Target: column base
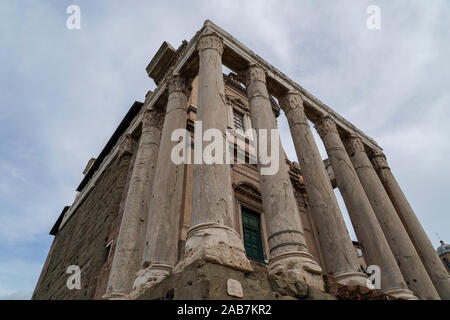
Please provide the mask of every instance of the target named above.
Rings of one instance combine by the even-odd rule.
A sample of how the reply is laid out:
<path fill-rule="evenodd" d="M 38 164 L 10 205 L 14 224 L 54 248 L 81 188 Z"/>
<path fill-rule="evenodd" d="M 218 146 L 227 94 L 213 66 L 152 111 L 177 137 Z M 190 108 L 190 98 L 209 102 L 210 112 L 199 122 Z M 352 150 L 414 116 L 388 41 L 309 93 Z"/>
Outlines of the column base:
<path fill-rule="evenodd" d="M 335 281 L 339 283 L 346 286 L 358 286 L 365 287 L 369 289 L 375 289 L 375 286 L 368 279 L 367 275 L 361 272 L 344 272 L 340 273 L 334 274 Z"/>
<path fill-rule="evenodd" d="M 269 276 L 273 278 L 281 277 L 293 283 L 300 280 L 304 282 L 308 285 L 325 292 L 324 285 L 324 281 L 322 275 L 322 269 L 313 259 L 312 255 L 306 252 L 298 251 L 288 251 L 271 258 L 268 270 Z"/>
<path fill-rule="evenodd" d="M 391 289 L 381 290 L 381 292 L 385 294 L 390 295 L 398 299 L 409 300 L 419 300 L 413 293 L 413 292 L 407 289 L 399 288 L 393 288 L 395 289 Z"/>
<path fill-rule="evenodd" d="M 134 295 L 138 291 L 145 287 L 147 289 L 155 285 L 160 282 L 171 274 L 173 269 L 173 266 L 166 264 L 153 264 L 148 267 L 137 272 L 136 278 L 133 285 L 133 291 L 130 296 Z"/>
<path fill-rule="evenodd" d="M 190 228 L 187 234 L 187 238 L 185 246 L 186 253 L 184 259 L 175 268 L 174 273 L 181 272 L 185 267 L 197 261 L 205 261 L 229 267 L 240 271 L 249 272 L 254 271 L 246 255 L 242 240 L 237 232 L 231 228 L 214 222 L 209 222 L 200 224 Z"/>

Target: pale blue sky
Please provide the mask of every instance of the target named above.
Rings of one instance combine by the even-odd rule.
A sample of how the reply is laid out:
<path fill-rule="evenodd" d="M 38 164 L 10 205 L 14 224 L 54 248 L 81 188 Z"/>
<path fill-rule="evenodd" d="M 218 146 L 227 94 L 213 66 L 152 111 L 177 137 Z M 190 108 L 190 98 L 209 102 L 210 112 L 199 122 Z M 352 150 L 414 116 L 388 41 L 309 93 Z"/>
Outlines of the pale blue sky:
<path fill-rule="evenodd" d="M 202 25 L 205 19 L 210 19 L 372 137 L 384 148 L 393 171 L 434 245 L 438 245 L 437 233 L 450 243 L 450 218 L 443 200 L 450 196 L 447 185 L 450 178 L 448 167 L 450 155 L 450 90 L 450 2 L 443 0 L 427 1 L 264 1 L 48 1 L 2 0 L 0 6 L 0 298 L 30 298 L 52 240 L 48 232 L 64 206 L 72 203 L 86 163 L 92 157 L 96 157 L 134 100 L 143 101 L 146 92 L 155 86 L 146 75 L 145 67 L 165 39 L 176 47 L 185 39 L 189 40 Z M 366 9 L 371 3 L 381 7 L 381 30 L 375 31 L 366 29 Z M 81 7 L 81 30 L 67 30 L 66 25 L 66 9 L 71 3 Z M 291 160 L 296 158 L 285 119 L 282 115 L 279 122 L 284 147 Z"/>

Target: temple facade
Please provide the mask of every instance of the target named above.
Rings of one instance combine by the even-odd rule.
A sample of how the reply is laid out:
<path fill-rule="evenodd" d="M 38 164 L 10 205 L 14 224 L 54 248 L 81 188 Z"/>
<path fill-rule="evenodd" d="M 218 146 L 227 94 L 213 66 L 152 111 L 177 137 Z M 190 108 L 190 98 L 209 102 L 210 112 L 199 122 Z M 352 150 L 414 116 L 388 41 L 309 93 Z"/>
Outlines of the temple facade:
<path fill-rule="evenodd" d="M 50 233 L 54 238 L 32 299 L 329 299 L 344 298 L 355 291 L 360 299 L 450 299 L 450 277 L 394 176 L 381 147 L 371 138 L 208 19 L 193 38 L 176 49 L 164 42 L 145 70 L 158 86 L 146 95 L 144 102 L 135 102 L 97 158 L 89 160 L 73 204 L 64 208 Z M 278 139 L 260 139 L 266 132 L 277 131 L 277 118 L 282 111 L 286 115 L 299 163 L 288 160 Z M 225 150 L 233 161 L 195 162 L 211 141 L 203 133 L 212 128 L 226 138 Z M 358 240 L 352 242 L 333 188 L 339 188 Z M 268 174 L 262 151 L 266 148 L 276 153 L 270 155 L 277 161 L 277 170 Z M 69 266 L 79 266 L 80 286 L 74 288 L 67 284 L 75 276 L 68 271 Z M 317 130 L 329 158 L 321 158 L 312 130 Z M 174 155 L 181 149 L 184 161 L 174 161 Z M 232 71 L 228 74 L 223 74 L 223 66 Z M 175 132 L 187 132 L 174 137 Z"/>

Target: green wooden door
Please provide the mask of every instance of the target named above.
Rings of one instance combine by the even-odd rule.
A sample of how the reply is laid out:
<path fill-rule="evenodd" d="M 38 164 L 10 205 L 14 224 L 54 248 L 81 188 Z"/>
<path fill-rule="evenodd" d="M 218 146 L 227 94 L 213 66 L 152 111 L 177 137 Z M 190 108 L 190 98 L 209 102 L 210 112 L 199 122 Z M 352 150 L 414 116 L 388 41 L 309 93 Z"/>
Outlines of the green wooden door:
<path fill-rule="evenodd" d="M 259 214 L 253 212 L 241 206 L 242 215 L 242 219 L 244 240 L 244 244 L 247 256 L 250 258 L 261 261 L 264 261 L 264 257 L 261 238 L 260 218 Z"/>

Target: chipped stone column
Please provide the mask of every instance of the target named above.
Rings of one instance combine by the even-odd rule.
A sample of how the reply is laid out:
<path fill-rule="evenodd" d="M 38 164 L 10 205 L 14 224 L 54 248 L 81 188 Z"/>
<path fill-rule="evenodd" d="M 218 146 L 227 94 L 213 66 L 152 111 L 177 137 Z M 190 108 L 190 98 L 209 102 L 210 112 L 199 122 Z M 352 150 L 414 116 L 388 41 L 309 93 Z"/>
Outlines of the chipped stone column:
<path fill-rule="evenodd" d="M 271 130 L 278 130 L 267 90 L 265 71 L 257 65 L 251 65 L 245 74 L 245 79 L 252 123 L 257 133 L 258 167 L 264 212 L 267 230 L 270 254 L 269 275 L 286 277 L 293 280 L 302 280 L 316 288 L 323 289 L 322 270 L 307 249 L 297 205 L 289 175 L 289 171 L 279 137 L 272 143 L 278 143 L 278 150 L 274 149 L 270 138 Z M 279 162 L 278 171 L 263 174 L 262 170 L 263 165 L 262 155 L 266 147 L 269 154 L 276 151 L 275 160 Z M 260 138 L 265 134 L 263 130 L 267 130 L 267 147 Z"/>
<path fill-rule="evenodd" d="M 402 289 L 406 291 L 403 280 L 410 286 L 410 280 L 422 277 L 414 272 L 415 277 L 411 279 L 412 273 L 403 273 L 404 280 L 398 270 L 394 257 L 398 258 L 396 248 L 390 247 L 391 239 L 387 242 L 385 235 L 379 223 L 348 155 L 341 140 L 334 121 L 328 114 L 317 122 L 316 126 L 325 146 L 336 177 L 337 185 L 341 192 L 353 225 L 356 234 L 364 252 L 364 256 L 368 263 L 380 266 L 382 283 L 389 285 L 382 288 L 391 293 L 398 292 L 396 289 Z M 401 271 L 410 270 L 410 268 L 399 265 Z M 419 295 L 414 286 L 409 288 Z M 429 292 L 425 295 L 419 297 L 430 297 Z M 411 251 L 406 251 L 407 255 L 411 254 Z"/>
<path fill-rule="evenodd" d="M 324 253 L 325 268 L 328 273 L 333 273 L 337 281 L 343 284 L 353 284 L 366 286 L 367 276 L 360 271 L 358 259 L 347 229 L 327 173 L 322 160 L 316 143 L 306 117 L 302 99 L 299 93 L 290 92 L 279 99 L 288 121 L 295 148 L 301 169 L 304 182 L 311 208 L 313 218 L 316 223 L 321 248 Z"/>
<path fill-rule="evenodd" d="M 450 277 L 445 269 L 434 248 L 405 196 L 392 173 L 388 165 L 385 155 L 381 153 L 375 153 L 372 157 L 373 163 L 383 185 L 378 188 L 384 187 L 383 189 L 386 191 L 403 225 L 411 240 L 424 266 L 440 297 L 446 300 L 450 300 Z M 393 212 L 391 207 L 389 212 Z"/>
<path fill-rule="evenodd" d="M 165 115 L 160 148 L 155 176 L 155 186 L 153 190 L 148 211 L 149 219 L 146 236 L 142 267 L 138 274 L 133 287 L 138 288 L 143 285 L 151 286 L 160 281 L 171 273 L 173 268 L 177 262 L 179 225 L 182 204 L 185 163 L 175 164 L 171 158 L 172 148 L 180 142 L 171 140 L 172 133 L 178 129 L 186 129 L 186 118 L 187 98 L 185 92 L 185 80 L 176 73 L 168 81 L 168 100 Z"/>
<path fill-rule="evenodd" d="M 393 294 L 398 297 L 414 299 L 412 292 L 408 289 L 381 227 L 353 166 L 337 130 L 336 124 L 332 118 L 328 115 L 321 118 L 316 124 L 317 130 L 324 143 L 334 173 L 336 178 L 336 183 L 341 193 L 343 198 L 358 240 L 362 248 L 367 265 L 376 265 L 380 267 L 381 287 L 385 292 Z"/>
<path fill-rule="evenodd" d="M 192 223 L 187 235 L 185 260 L 178 265 L 176 272 L 196 260 L 205 260 L 241 270 L 251 272 L 252 268 L 246 256 L 243 242 L 239 235 L 234 229 L 234 221 L 232 191 L 230 165 L 226 164 L 225 153 L 222 164 L 217 163 L 209 164 L 203 162 L 199 163 L 195 160 L 193 172 Z M 224 87 L 222 71 L 222 64 L 223 42 L 219 36 L 213 33 L 207 33 L 200 38 L 198 43 L 199 59 L 198 98 L 197 121 L 201 121 L 204 133 L 209 129 L 217 129 L 225 138 L 227 125 L 227 108 L 224 93 Z M 203 148 L 193 152 L 202 155 Z M 193 137 L 201 144 L 202 137 Z M 223 150 L 225 150 L 225 139 L 223 139 Z M 195 148 L 199 147 L 197 142 Z"/>
<path fill-rule="evenodd" d="M 161 126 L 163 115 L 160 111 L 155 110 L 145 111 L 142 123 L 142 129 L 131 178 L 120 228 L 113 260 L 109 277 L 105 298 L 110 298 L 119 297 L 127 294 L 131 291 L 136 274 L 139 269 L 142 256 L 146 225 L 148 204 L 153 184 L 160 140 Z"/>

